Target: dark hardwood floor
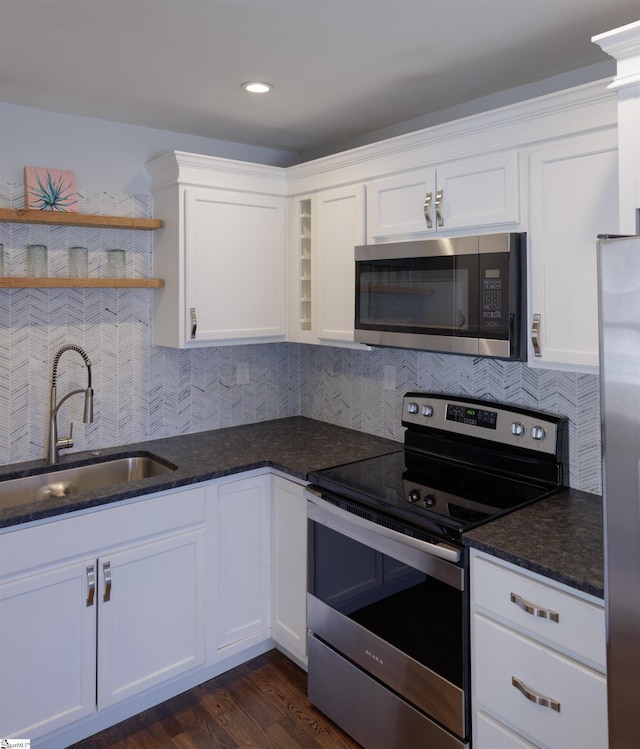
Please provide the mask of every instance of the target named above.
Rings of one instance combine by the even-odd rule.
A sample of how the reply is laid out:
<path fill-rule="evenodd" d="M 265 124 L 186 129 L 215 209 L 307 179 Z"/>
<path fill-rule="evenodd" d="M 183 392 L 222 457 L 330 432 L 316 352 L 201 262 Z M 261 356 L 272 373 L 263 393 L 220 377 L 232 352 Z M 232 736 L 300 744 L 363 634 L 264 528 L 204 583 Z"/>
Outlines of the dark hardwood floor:
<path fill-rule="evenodd" d="M 306 697 L 306 673 L 277 651 L 273 650 L 197 687 L 74 745 L 72 749 L 203 749 L 357 749 L 358 745 L 309 703 Z"/>

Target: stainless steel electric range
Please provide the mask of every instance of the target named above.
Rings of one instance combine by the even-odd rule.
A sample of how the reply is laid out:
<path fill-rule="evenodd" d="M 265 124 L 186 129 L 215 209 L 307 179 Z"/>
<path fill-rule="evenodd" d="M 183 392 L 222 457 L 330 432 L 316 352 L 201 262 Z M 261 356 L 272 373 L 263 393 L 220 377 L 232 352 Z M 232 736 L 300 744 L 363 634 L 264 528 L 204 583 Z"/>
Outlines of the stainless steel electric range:
<path fill-rule="evenodd" d="M 367 749 L 459 749 L 470 746 L 468 563 L 462 536 L 465 531 L 552 494 L 567 484 L 567 422 L 564 418 L 502 404 L 431 393 L 407 393 L 403 400 L 404 449 L 314 473 L 306 492 L 308 508 L 308 690 L 310 701 Z"/>

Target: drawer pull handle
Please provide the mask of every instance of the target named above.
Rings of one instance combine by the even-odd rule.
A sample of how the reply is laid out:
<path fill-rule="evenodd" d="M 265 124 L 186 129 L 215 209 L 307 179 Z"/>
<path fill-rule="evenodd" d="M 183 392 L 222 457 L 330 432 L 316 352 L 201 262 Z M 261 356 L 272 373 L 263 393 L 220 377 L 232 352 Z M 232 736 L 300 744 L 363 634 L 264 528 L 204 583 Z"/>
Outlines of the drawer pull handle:
<path fill-rule="evenodd" d="M 510 595 L 511 602 L 514 603 L 524 611 L 530 615 L 545 619 L 558 623 L 559 621 L 559 614 L 552 610 L 538 607 L 527 601 L 519 595 L 512 592 Z"/>
<path fill-rule="evenodd" d="M 559 713 L 561 712 L 560 704 L 557 700 L 547 697 L 536 692 L 527 687 L 522 681 L 514 676 L 512 676 L 512 685 L 522 693 L 526 699 L 534 703 L 543 707 L 549 708 Z"/>

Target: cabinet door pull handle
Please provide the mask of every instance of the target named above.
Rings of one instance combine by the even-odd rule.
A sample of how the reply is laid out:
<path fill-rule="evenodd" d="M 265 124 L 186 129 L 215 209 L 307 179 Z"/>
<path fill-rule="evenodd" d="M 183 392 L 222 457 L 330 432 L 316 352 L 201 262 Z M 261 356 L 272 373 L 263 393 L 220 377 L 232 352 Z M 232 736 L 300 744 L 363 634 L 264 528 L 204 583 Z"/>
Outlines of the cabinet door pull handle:
<path fill-rule="evenodd" d="M 521 680 L 514 676 L 512 676 L 512 685 L 520 691 L 524 695 L 526 699 L 534 703 L 543 707 L 549 708 L 559 713 L 561 710 L 560 703 L 554 699 L 540 694 L 527 687 Z"/>
<path fill-rule="evenodd" d="M 432 192 L 428 191 L 425 196 L 424 207 L 423 206 L 425 220 L 426 222 L 427 228 L 432 228 L 433 224 L 432 219 L 431 209 L 432 197 Z"/>
<path fill-rule="evenodd" d="M 111 589 L 112 582 L 110 562 L 103 562 L 103 571 L 105 587 L 103 598 L 103 600 L 105 603 L 110 601 Z"/>
<path fill-rule="evenodd" d="M 528 614 L 558 623 L 559 621 L 559 614 L 552 610 L 538 607 L 534 604 L 526 600 L 519 595 L 511 592 L 510 597 L 511 602 L 515 604 Z"/>
<path fill-rule="evenodd" d="M 196 311 L 195 307 L 190 307 L 190 322 L 191 324 L 190 339 L 193 340 L 196 338 L 197 326 L 197 320 Z"/>
<path fill-rule="evenodd" d="M 435 209 L 436 215 L 436 226 L 443 226 L 444 223 L 442 211 L 443 189 L 439 189 L 436 193 Z"/>
<path fill-rule="evenodd" d="M 89 607 L 93 606 L 94 602 L 95 588 L 96 581 L 95 580 L 95 565 L 89 565 L 86 570 L 87 582 L 87 593 L 86 606 Z"/>
<path fill-rule="evenodd" d="M 541 357 L 540 336 L 541 318 L 540 314 L 534 314 L 531 329 L 531 340 L 533 348 L 533 352 L 535 357 Z"/>

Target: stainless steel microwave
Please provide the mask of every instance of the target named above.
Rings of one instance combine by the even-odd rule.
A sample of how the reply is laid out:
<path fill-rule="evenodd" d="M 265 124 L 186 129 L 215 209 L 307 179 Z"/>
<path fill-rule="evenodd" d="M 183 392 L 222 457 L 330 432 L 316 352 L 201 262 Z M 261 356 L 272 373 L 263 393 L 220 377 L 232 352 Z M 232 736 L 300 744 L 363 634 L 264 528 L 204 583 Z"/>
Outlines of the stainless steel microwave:
<path fill-rule="evenodd" d="M 525 324 L 526 320 L 526 235 L 522 233 L 500 233 L 363 246 L 355 247 L 355 340 L 374 346 L 388 346 L 522 361 L 526 360 Z"/>

